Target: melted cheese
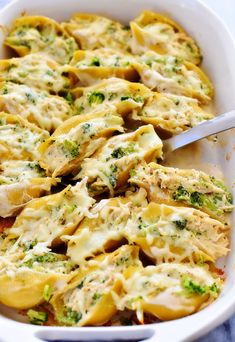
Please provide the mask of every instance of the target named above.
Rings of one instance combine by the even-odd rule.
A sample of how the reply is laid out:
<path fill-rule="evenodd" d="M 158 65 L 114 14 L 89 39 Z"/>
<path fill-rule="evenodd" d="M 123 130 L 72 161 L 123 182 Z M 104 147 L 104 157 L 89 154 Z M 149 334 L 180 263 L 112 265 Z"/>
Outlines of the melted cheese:
<path fill-rule="evenodd" d="M 206 214 L 194 209 L 182 207 L 165 206 L 164 204 L 150 203 L 147 208 L 142 210 L 136 214 L 132 213 L 131 218 L 128 222 L 125 228 L 124 235 L 130 243 L 135 243 L 152 259 L 158 264 L 165 262 L 183 262 L 187 261 L 194 262 L 199 262 L 207 260 L 214 261 L 218 258 L 228 253 L 228 238 L 225 226 L 217 220 L 212 219 Z"/>
<path fill-rule="evenodd" d="M 18 255 L 18 259 L 14 258 L 7 258 L 1 257 L 0 262 L 0 301 L 6 305 L 19 309 L 25 309 L 42 303 L 45 299 L 44 297 L 49 300 L 52 294 L 56 289 L 58 281 L 63 281 L 65 286 L 72 276 L 73 264 L 69 261 L 68 261 L 64 255 L 49 252 L 42 254 L 33 253 L 29 250 L 23 258 Z M 49 289 L 50 292 L 45 294 L 45 289 Z"/>
<path fill-rule="evenodd" d="M 62 91 L 68 91 L 69 87 L 73 85 L 73 81 L 70 77 L 70 74 L 73 73 L 70 66 L 61 66 L 54 61 L 54 60 L 43 54 L 36 53 L 27 55 L 21 58 L 12 58 L 8 60 L 0 60 L 0 80 L 3 81 L 3 80 L 8 81 L 15 83 L 24 84 L 30 87 L 37 88 L 41 90 L 47 91 L 51 93 L 56 94 Z"/>
<path fill-rule="evenodd" d="M 213 115 L 205 112 L 199 105 L 198 100 L 183 96 L 168 94 L 153 93 L 141 111 L 136 111 L 131 114 L 131 118 L 135 120 L 140 120 L 145 123 L 149 123 L 153 124 L 156 128 L 164 131 L 171 134 L 178 134 L 188 129 L 197 125 L 206 120 L 212 119 Z"/>
<path fill-rule="evenodd" d="M 123 121 L 120 117 L 112 115 L 113 114 L 108 111 L 94 114 L 74 117 L 67 121 L 57 129 L 54 133 L 40 148 L 42 154 L 40 162 L 43 167 L 54 176 L 67 174 L 72 171 L 76 172 L 79 168 L 81 161 L 85 158 L 90 156 L 105 142 L 106 138 L 116 131 L 122 132 Z"/>
<path fill-rule="evenodd" d="M 132 112 L 139 112 L 144 105 L 147 100 L 151 95 L 151 91 L 146 87 L 138 83 L 128 82 L 128 81 L 116 78 L 110 78 L 90 87 L 80 88 L 75 89 L 74 92 L 77 97 L 75 101 L 74 105 L 78 114 L 82 114 L 95 112 L 109 108 L 111 110 L 116 110 L 120 115 L 124 116 Z"/>
<path fill-rule="evenodd" d="M 127 279 L 124 284 L 124 293 L 123 297 L 119 297 L 115 302 L 119 310 L 126 308 L 137 311 L 137 316 L 143 324 L 143 312 L 150 313 L 163 320 L 179 318 L 199 310 L 202 305 L 206 306 L 217 297 L 222 285 L 222 281 L 217 277 L 210 273 L 206 267 L 193 266 L 188 264 L 168 263 L 155 266 L 149 266 L 145 268 L 135 269 Z M 197 285 L 198 292 L 191 291 L 187 287 L 187 280 L 192 282 Z"/>
<path fill-rule="evenodd" d="M 17 218 L 14 224 L 9 230 L 9 234 L 19 239 L 21 245 L 27 246 L 31 241 L 46 242 L 48 247 L 49 245 L 58 243 L 61 235 L 66 234 L 72 234 L 78 224 L 88 212 L 89 207 L 95 202 L 90 196 L 89 198 L 86 187 L 86 179 L 72 187 L 71 185 L 70 185 L 62 191 L 56 194 L 46 196 L 40 199 L 35 199 L 28 204 Z"/>
<path fill-rule="evenodd" d="M 56 129 L 61 123 L 70 117 L 73 113 L 72 109 L 66 100 L 61 97 L 51 95 L 45 91 L 40 91 L 27 86 L 22 84 L 15 84 L 11 82 L 3 82 L 0 86 L 0 109 L 8 113 L 14 113 L 19 115 L 26 119 L 30 122 L 35 124 L 40 127 L 49 131 Z"/>
<path fill-rule="evenodd" d="M 134 81 L 138 79 L 138 75 L 136 71 L 132 65 L 135 59 L 132 55 L 118 51 L 108 48 L 101 48 L 93 51 L 89 50 L 79 50 L 74 54 L 73 58 L 70 63 L 73 67 L 77 69 L 76 73 L 80 81 L 81 85 L 86 86 L 94 84 L 98 82 L 99 80 L 112 77 L 124 78 L 130 81 Z"/>
<path fill-rule="evenodd" d="M 136 69 L 139 73 L 142 81 L 146 86 L 159 92 L 176 94 L 177 95 L 183 95 L 196 98 L 205 103 L 210 101 L 213 95 L 213 88 L 210 82 L 204 73 L 196 66 L 188 62 L 184 62 L 180 59 L 172 56 L 162 56 L 154 52 L 149 51 L 141 56 L 134 65 Z"/>
<path fill-rule="evenodd" d="M 5 161 L 1 162 L 0 167 L 0 217 L 6 217 L 16 215 L 23 207 L 26 203 L 33 199 L 49 193 L 52 185 L 56 185 L 58 179 L 53 179 L 49 177 L 45 177 L 44 171 L 42 170 L 37 162 L 29 161 Z"/>
<path fill-rule="evenodd" d="M 116 310 L 113 299 L 113 293 L 117 294 L 120 292 L 121 282 L 121 274 L 131 265 L 141 266 L 141 263 L 138 258 L 138 248 L 131 246 L 122 246 L 114 252 L 109 254 L 105 254 L 94 259 L 87 266 L 86 271 L 79 269 L 76 276 L 73 279 L 70 285 L 58 292 L 52 299 L 52 304 L 56 313 L 56 317 L 60 323 L 68 325 L 76 325 L 80 326 L 94 324 L 92 325 L 102 324 L 112 317 Z M 74 312 L 74 320 L 65 318 L 71 317 L 71 312 Z"/>
<path fill-rule="evenodd" d="M 15 20 L 11 29 L 4 42 L 5 44 L 13 49 L 21 56 L 31 53 L 42 52 L 56 60 L 59 63 L 64 64 L 69 63 L 73 55 L 74 51 L 78 49 L 78 47 L 74 39 L 68 35 L 58 23 L 52 19 L 40 16 L 23 16 Z"/>
<path fill-rule="evenodd" d="M 120 135 L 112 138 L 99 150 L 96 153 L 93 157 L 85 159 L 81 165 L 81 171 L 76 177 L 76 179 L 81 179 L 84 177 L 88 177 L 88 182 L 91 183 L 90 188 L 93 191 L 99 193 L 109 190 L 112 194 L 115 188 L 123 186 L 126 182 L 128 178 L 130 170 L 142 160 L 150 161 L 161 156 L 162 152 L 162 143 L 151 125 L 141 127 L 134 132 Z"/>
<path fill-rule="evenodd" d="M 152 50 L 160 54 L 170 55 L 172 56 L 181 57 L 186 60 L 193 63 L 198 64 L 200 63 L 201 59 L 200 51 L 194 40 L 185 33 L 183 29 L 166 17 L 150 11 L 144 11 L 130 23 L 132 35 L 131 47 L 133 54 L 141 54 L 149 50 Z"/>
<path fill-rule="evenodd" d="M 117 22 L 105 17 L 91 14 L 81 13 L 77 13 L 67 22 L 63 23 L 63 27 L 73 36 L 80 45 L 81 49 L 85 50 L 89 49 L 92 50 L 100 48 L 105 47 L 121 50 L 128 51 L 130 50 L 129 44 L 130 38 L 130 31 L 129 27 L 123 25 Z"/>
<path fill-rule="evenodd" d="M 204 211 L 213 217 L 223 221 L 225 218 L 225 213 L 229 212 L 233 209 L 232 200 L 232 195 L 226 187 L 222 180 L 217 179 L 203 172 L 192 169 L 180 169 L 162 166 L 152 163 L 148 165 L 146 164 L 139 165 L 136 170 L 136 174 L 129 180 L 131 184 L 136 184 L 143 187 L 148 191 L 149 199 L 159 203 L 178 204 L 176 205 L 182 204 L 194 207 Z"/>
<path fill-rule="evenodd" d="M 49 135 L 46 131 L 42 130 L 31 124 L 30 124 L 19 116 L 4 114 L 6 113 L 0 113 L 0 157 L 1 161 L 11 159 L 31 160 L 38 159 L 39 155 L 38 148 L 41 143 L 47 139 L 48 139 Z"/>
<path fill-rule="evenodd" d="M 91 217 L 83 220 L 76 231 L 73 236 L 64 236 L 63 239 L 69 241 L 68 246 L 67 254 L 76 264 L 84 264 L 85 259 L 112 246 L 117 242 L 122 240 L 124 231 L 132 210 L 134 210 L 140 206 L 146 205 L 146 200 L 145 198 L 146 194 L 141 191 L 133 196 L 129 196 L 128 198 L 114 198 L 107 200 L 103 200 L 96 205 L 91 211 Z"/>

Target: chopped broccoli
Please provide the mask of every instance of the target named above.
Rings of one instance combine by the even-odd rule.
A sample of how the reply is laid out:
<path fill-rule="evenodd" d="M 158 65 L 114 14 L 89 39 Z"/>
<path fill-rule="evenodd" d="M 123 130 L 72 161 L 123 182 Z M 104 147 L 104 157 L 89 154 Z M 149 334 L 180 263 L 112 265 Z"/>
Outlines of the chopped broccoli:
<path fill-rule="evenodd" d="M 105 96 L 102 92 L 96 91 L 94 91 L 88 95 L 88 101 L 90 105 L 93 104 L 100 104 L 105 100 Z"/>
<path fill-rule="evenodd" d="M 57 316 L 57 319 L 60 323 L 68 325 L 73 325 L 77 323 L 81 320 L 82 316 L 83 315 L 79 312 L 75 311 L 70 308 L 67 308 L 66 317 L 65 315 L 61 315 Z"/>
<path fill-rule="evenodd" d="M 72 105 L 74 102 L 74 97 L 72 93 L 70 92 L 68 92 L 64 98 L 65 98 L 65 100 L 70 104 L 68 105 Z"/>
<path fill-rule="evenodd" d="M 96 292 L 92 297 L 92 303 L 93 305 L 103 296 L 101 295 L 103 294 L 99 293 Z"/>
<path fill-rule="evenodd" d="M 140 96 L 135 97 L 129 96 L 122 96 L 121 99 L 121 101 L 124 101 L 130 99 L 134 100 L 135 102 L 139 102 L 143 103 L 144 102 L 144 98 Z"/>
<path fill-rule="evenodd" d="M 136 174 L 137 173 L 135 169 L 131 169 L 133 170 L 130 170 L 130 177 L 134 177 Z"/>
<path fill-rule="evenodd" d="M 72 157 L 74 158 L 78 156 L 79 154 L 79 146 L 76 142 L 72 141 L 66 139 L 63 144 L 63 149 L 67 157 L 68 156 Z"/>
<path fill-rule="evenodd" d="M 206 287 L 201 285 L 198 283 L 187 277 L 186 276 L 183 280 L 182 286 L 191 294 L 195 294 L 202 295 L 206 293 Z"/>
<path fill-rule="evenodd" d="M 180 229 L 180 230 L 184 229 L 187 225 L 187 221 L 186 219 L 182 219 L 180 220 L 174 220 L 173 223 L 175 224 L 176 228 Z"/>
<path fill-rule="evenodd" d="M 32 267 L 34 263 L 34 262 L 43 263 L 52 263 L 57 261 L 58 260 L 57 256 L 53 253 L 47 253 L 43 255 L 38 255 L 33 257 L 25 262 L 24 265 L 28 267 Z"/>
<path fill-rule="evenodd" d="M 127 147 L 118 147 L 116 150 L 115 148 L 111 154 L 112 157 L 118 159 L 122 158 L 122 157 L 130 154 L 134 152 L 135 143 L 131 142 Z"/>
<path fill-rule="evenodd" d="M 177 190 L 176 191 L 175 193 L 174 191 L 173 198 L 175 200 L 188 200 L 189 196 L 189 192 L 182 186 L 179 186 Z"/>
<path fill-rule="evenodd" d="M 48 284 L 47 283 L 44 287 L 43 293 L 43 297 L 46 302 L 50 302 L 49 301 L 52 295 L 53 291 L 52 287 Z"/>
<path fill-rule="evenodd" d="M 200 295 L 209 294 L 215 298 L 220 291 L 220 290 L 216 284 L 217 283 L 214 283 L 210 286 L 206 286 L 201 285 L 188 277 L 187 275 L 183 280 L 182 285 L 187 291 L 190 294 L 195 294 Z"/>
<path fill-rule="evenodd" d="M 29 319 L 31 324 L 39 325 L 43 325 L 48 319 L 48 314 L 46 312 L 38 311 L 30 309 L 30 310 L 27 311 L 27 315 Z"/>
<path fill-rule="evenodd" d="M 95 57 L 91 60 L 90 65 L 91 66 L 100 66 L 101 65 L 100 61 L 98 57 Z"/>
<path fill-rule="evenodd" d="M 82 125 L 83 133 L 85 134 L 89 132 L 92 126 L 90 123 L 86 122 L 86 123 Z"/>
<path fill-rule="evenodd" d="M 85 279 L 83 279 L 77 286 L 78 289 L 81 289 L 84 285 L 84 283 Z"/>
<path fill-rule="evenodd" d="M 190 196 L 191 205 L 192 204 L 198 206 L 202 206 L 204 201 L 204 195 L 196 191 L 194 192 L 192 192 Z"/>

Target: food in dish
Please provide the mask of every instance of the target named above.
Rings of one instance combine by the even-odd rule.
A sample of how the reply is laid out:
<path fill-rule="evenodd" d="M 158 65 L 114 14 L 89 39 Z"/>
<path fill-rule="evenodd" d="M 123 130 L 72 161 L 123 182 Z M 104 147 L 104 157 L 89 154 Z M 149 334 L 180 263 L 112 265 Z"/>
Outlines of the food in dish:
<path fill-rule="evenodd" d="M 40 16 L 23 16 L 15 20 L 4 43 L 20 56 L 0 61 L 0 108 L 3 112 L 0 116 L 0 302 L 21 311 L 32 324 L 77 326 L 127 324 L 139 324 L 179 318 L 197 312 L 214 301 L 223 289 L 223 271 L 216 267 L 217 260 L 229 253 L 229 214 L 233 208 L 231 194 L 223 180 L 194 169 L 181 169 L 162 165 L 162 138 L 180 133 L 213 117 L 208 105 L 213 100 L 213 86 L 199 65 L 202 56 L 197 43 L 174 21 L 160 14 L 145 10 L 127 26 L 97 14 L 77 13 L 66 22 L 58 23 L 52 19 Z"/>

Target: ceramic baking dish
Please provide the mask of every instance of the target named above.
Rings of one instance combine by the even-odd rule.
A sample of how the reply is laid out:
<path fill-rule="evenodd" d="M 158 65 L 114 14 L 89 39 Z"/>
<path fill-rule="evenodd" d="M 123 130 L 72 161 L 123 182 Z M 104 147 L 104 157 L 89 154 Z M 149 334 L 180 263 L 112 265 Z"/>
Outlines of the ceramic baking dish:
<path fill-rule="evenodd" d="M 106 0 L 29 0 L 16 0 L 0 10 L 0 25 L 7 25 L 16 17 L 25 11 L 30 14 L 35 14 L 48 16 L 58 20 L 63 20 L 69 18 L 73 12 L 77 11 L 98 13 L 126 22 L 135 17 L 142 9 L 149 9 L 169 15 L 183 26 L 197 41 L 202 50 L 203 58 L 202 66 L 211 79 L 215 87 L 216 94 L 215 99 L 215 113 L 222 113 L 235 108 L 235 70 L 234 66 L 235 54 L 235 46 L 229 33 L 217 16 L 198 0 L 120 0 L 116 1 Z M 148 342 L 158 341 L 165 342 L 190 341 L 206 333 L 225 320 L 235 312 L 235 215 L 233 215 L 231 238 L 231 252 L 227 260 L 220 261 L 225 267 L 227 277 L 224 290 L 219 299 L 211 305 L 197 314 L 173 321 L 140 326 L 126 327 L 83 327 L 79 328 L 61 327 L 38 327 L 13 320 L 14 315 L 12 311 L 2 306 L 0 308 L 0 342 L 26 342 L 55 341 L 105 340 L 144 341 Z M 220 136 L 216 144 L 208 140 L 199 144 L 201 165 L 209 165 L 221 170 L 235 197 L 233 186 L 235 181 L 235 155 L 233 151 L 235 147 L 235 132 L 231 131 Z M 193 167 L 192 162 L 198 153 L 194 151 L 195 155 L 191 153 L 184 160 L 184 166 Z M 0 57 L 6 57 L 6 52 L 2 48 Z M 0 45 L 5 35 L 0 31 Z"/>

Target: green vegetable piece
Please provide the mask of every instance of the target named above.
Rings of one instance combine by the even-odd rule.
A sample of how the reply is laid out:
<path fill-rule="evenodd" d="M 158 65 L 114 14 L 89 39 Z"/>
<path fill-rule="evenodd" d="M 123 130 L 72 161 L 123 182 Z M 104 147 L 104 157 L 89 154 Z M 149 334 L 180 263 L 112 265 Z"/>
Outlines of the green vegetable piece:
<path fill-rule="evenodd" d="M 68 92 L 64 98 L 65 98 L 65 100 L 70 104 L 68 105 L 73 105 L 74 103 L 74 97 L 72 93 L 70 92 Z"/>
<path fill-rule="evenodd" d="M 48 314 L 46 312 L 38 311 L 31 309 L 27 311 L 27 315 L 29 319 L 31 324 L 39 325 L 43 325 L 48 319 Z"/>
<path fill-rule="evenodd" d="M 206 287 L 204 286 L 202 286 L 198 283 L 187 277 L 184 278 L 182 285 L 190 294 L 193 294 L 202 295 L 206 293 Z"/>
<path fill-rule="evenodd" d="M 63 149 L 67 157 L 70 156 L 68 157 L 72 157 L 74 158 L 78 156 L 80 152 L 79 151 L 79 146 L 76 142 L 69 140 L 66 139 L 63 144 Z"/>
<path fill-rule="evenodd" d="M 51 299 L 53 291 L 52 286 L 51 288 L 49 284 L 46 284 L 44 287 L 43 293 L 43 297 L 46 302 L 49 302 L 50 298 Z"/>
<path fill-rule="evenodd" d="M 68 325 L 73 325 L 77 323 L 81 320 L 82 316 L 82 314 L 80 312 L 74 311 L 70 308 L 67 308 L 66 317 L 65 315 L 61 315 L 57 316 L 57 320 L 62 323 Z"/>
<path fill-rule="evenodd" d="M 131 142 L 127 147 L 118 147 L 116 150 L 115 148 L 111 154 L 112 157 L 118 159 L 119 159 L 134 152 L 135 151 L 134 146 L 135 148 L 135 143 Z"/>
<path fill-rule="evenodd" d="M 90 105 L 93 104 L 101 104 L 105 99 L 105 95 L 102 93 L 98 91 L 95 91 L 91 93 L 88 96 L 88 101 Z"/>
<path fill-rule="evenodd" d="M 177 190 L 173 195 L 173 199 L 176 200 L 188 200 L 189 196 L 189 192 L 182 186 L 179 186 Z"/>
<path fill-rule="evenodd" d="M 173 221 L 173 222 L 178 229 L 183 230 L 185 227 L 186 229 L 187 224 L 187 220 L 185 219 L 180 219 L 182 220 L 177 220 Z"/>
<path fill-rule="evenodd" d="M 98 57 L 95 57 L 91 60 L 90 65 L 91 66 L 100 66 L 101 65 L 100 61 Z"/>
<path fill-rule="evenodd" d="M 95 293 L 92 297 L 92 304 L 94 305 L 102 296 L 103 295 L 99 293 Z"/>

